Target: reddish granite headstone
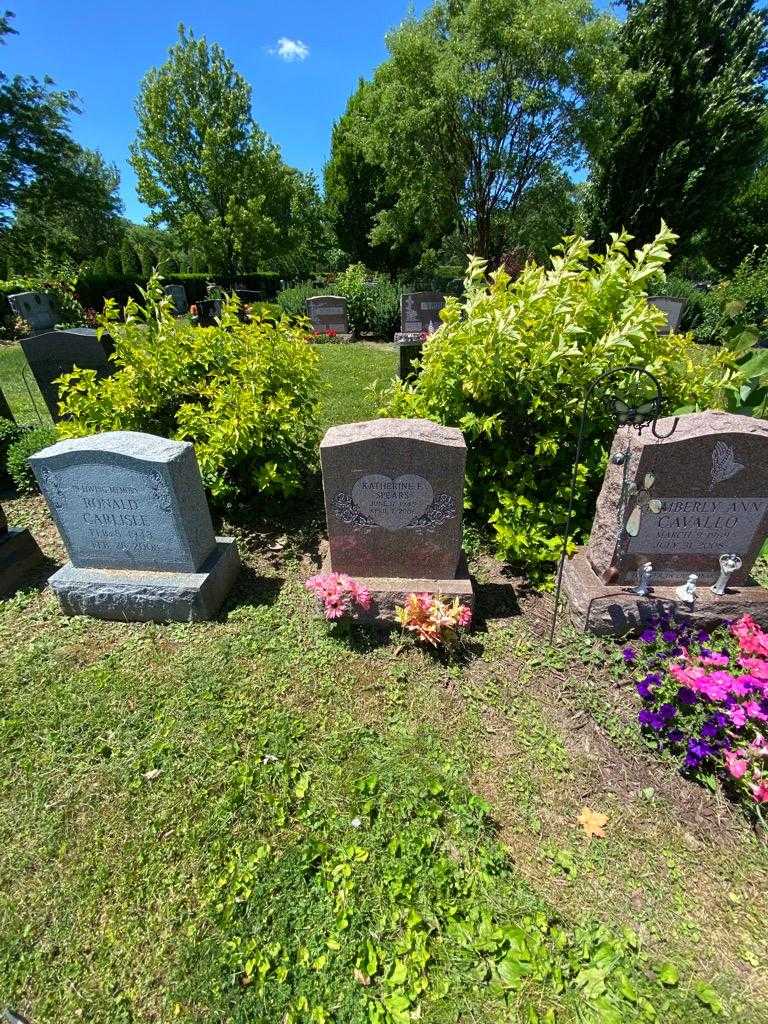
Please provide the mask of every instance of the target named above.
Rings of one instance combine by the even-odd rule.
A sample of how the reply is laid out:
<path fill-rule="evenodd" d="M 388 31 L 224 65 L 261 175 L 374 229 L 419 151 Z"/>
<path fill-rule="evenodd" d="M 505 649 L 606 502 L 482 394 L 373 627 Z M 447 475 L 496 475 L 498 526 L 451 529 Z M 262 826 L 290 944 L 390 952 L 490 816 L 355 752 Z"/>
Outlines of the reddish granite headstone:
<path fill-rule="evenodd" d="M 710 411 L 664 418 L 638 429 L 620 427 L 614 440 L 589 542 L 565 565 L 564 586 L 574 621 L 600 631 L 616 631 L 642 623 L 650 606 L 675 612 L 676 590 L 693 573 L 699 578 L 696 606 L 677 609 L 707 625 L 749 611 L 759 617 L 768 616 L 768 591 L 749 583 L 750 573 L 768 535 L 768 422 L 750 417 Z M 731 576 L 729 592 L 718 599 L 709 589 L 720 577 L 720 556 L 733 554 L 741 559 L 741 568 Z M 639 570 L 649 562 L 653 568 L 648 577 L 653 596 L 652 600 L 635 594 Z"/>
<path fill-rule="evenodd" d="M 381 419 L 330 428 L 320 447 L 330 552 L 330 569 L 364 580 L 382 605 L 392 605 L 393 595 L 422 590 L 456 595 L 471 601 L 472 593 L 462 560 L 462 514 L 466 445 L 461 431 L 424 420 Z"/>
<path fill-rule="evenodd" d="M 721 412 L 704 412 L 662 419 L 638 431 L 622 427 L 614 441 L 587 551 L 589 563 L 603 582 L 635 582 L 638 568 L 649 560 L 654 564 L 652 583 L 681 583 L 690 571 L 698 574 L 700 583 L 713 583 L 719 575 L 718 557 L 725 552 L 740 555 L 744 567 L 732 578 L 735 585 L 747 579 L 768 532 L 768 421 Z M 626 528 L 633 516 L 637 534 L 630 535 Z"/>

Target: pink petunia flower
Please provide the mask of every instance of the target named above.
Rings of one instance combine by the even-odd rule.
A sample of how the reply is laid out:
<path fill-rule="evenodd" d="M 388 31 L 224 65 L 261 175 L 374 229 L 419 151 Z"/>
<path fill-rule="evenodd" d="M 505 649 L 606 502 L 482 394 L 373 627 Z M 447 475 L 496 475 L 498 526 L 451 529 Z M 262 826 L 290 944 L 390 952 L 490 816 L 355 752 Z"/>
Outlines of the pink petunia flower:
<path fill-rule="evenodd" d="M 743 757 L 741 751 L 725 751 L 724 755 L 726 763 L 727 769 L 732 778 L 741 779 L 748 769 L 749 763 L 747 759 Z"/>
<path fill-rule="evenodd" d="M 765 780 L 761 780 L 751 787 L 754 799 L 759 803 L 768 803 L 768 782 Z"/>

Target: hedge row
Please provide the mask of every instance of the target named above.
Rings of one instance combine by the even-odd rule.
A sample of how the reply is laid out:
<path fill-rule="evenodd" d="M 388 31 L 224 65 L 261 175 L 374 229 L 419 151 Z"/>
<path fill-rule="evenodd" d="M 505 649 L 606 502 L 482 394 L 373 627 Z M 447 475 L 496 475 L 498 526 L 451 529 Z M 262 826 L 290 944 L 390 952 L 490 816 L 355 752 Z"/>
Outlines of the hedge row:
<path fill-rule="evenodd" d="M 266 301 L 274 299 L 280 288 L 281 282 L 280 275 L 274 271 L 239 275 L 233 282 L 204 273 L 181 273 L 164 275 L 164 282 L 182 284 L 185 288 L 189 303 L 193 303 L 205 298 L 208 283 L 212 281 L 226 289 L 232 287 L 260 291 Z M 114 298 L 122 307 L 129 297 L 139 298 L 138 287 L 146 285 L 143 278 L 124 275 L 88 275 L 78 278 L 76 292 L 82 305 L 87 308 L 101 309 L 105 298 L 109 297 Z"/>

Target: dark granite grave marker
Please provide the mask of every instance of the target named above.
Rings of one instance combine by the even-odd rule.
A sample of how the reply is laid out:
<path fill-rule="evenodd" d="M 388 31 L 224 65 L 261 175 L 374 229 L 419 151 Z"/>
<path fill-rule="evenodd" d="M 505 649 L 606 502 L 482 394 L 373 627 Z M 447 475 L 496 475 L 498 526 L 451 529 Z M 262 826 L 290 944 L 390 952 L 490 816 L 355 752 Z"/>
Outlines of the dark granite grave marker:
<path fill-rule="evenodd" d="M 105 335 L 101 341 L 93 330 L 88 328 L 77 328 L 64 331 L 50 331 L 42 334 L 29 336 L 21 339 L 21 346 L 32 374 L 47 407 L 54 421 L 59 418 L 59 390 L 54 381 L 63 374 L 72 372 L 75 367 L 95 370 L 98 378 L 111 375 L 115 367 L 107 357 L 112 348 L 111 339 Z"/>
<path fill-rule="evenodd" d="M 338 296 L 317 296 L 306 300 L 308 316 L 316 333 L 325 334 L 330 331 L 335 332 L 337 341 L 348 341 L 352 339 L 352 333 L 348 318 L 346 297 Z"/>
<path fill-rule="evenodd" d="M 28 529 L 9 529 L 4 511 L 0 505 L 0 596 L 7 596 L 16 591 L 30 571 L 43 561 L 43 555 Z"/>

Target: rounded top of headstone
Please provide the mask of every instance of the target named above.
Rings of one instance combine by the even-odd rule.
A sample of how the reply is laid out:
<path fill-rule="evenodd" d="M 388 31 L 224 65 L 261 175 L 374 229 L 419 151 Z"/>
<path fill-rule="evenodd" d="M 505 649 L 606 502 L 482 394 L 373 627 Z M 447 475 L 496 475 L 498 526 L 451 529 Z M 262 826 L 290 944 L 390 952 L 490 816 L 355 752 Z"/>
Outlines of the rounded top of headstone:
<path fill-rule="evenodd" d="M 310 297 L 305 301 L 309 302 L 326 301 L 342 302 L 346 302 L 347 300 L 345 296 L 324 294 Z"/>
<path fill-rule="evenodd" d="M 719 434 L 740 434 L 768 439 L 768 421 L 749 416 L 735 414 L 723 411 L 707 410 L 707 411 L 668 416 L 651 423 L 641 429 L 632 444 L 633 448 L 665 442 L 685 441 L 698 437 Z"/>
<path fill-rule="evenodd" d="M 166 463 L 175 460 L 193 447 L 189 442 L 176 441 L 146 433 L 130 431 L 114 431 L 60 441 L 35 454 L 30 461 L 45 460 L 65 455 L 102 453 L 127 456 L 149 462 Z"/>
<path fill-rule="evenodd" d="M 381 418 L 379 419 L 330 427 L 321 443 L 321 448 L 328 448 L 376 440 L 403 439 L 466 449 L 466 443 L 462 432 L 457 428 L 444 426 L 426 419 Z"/>

